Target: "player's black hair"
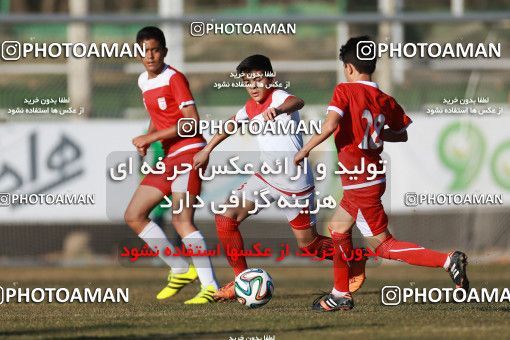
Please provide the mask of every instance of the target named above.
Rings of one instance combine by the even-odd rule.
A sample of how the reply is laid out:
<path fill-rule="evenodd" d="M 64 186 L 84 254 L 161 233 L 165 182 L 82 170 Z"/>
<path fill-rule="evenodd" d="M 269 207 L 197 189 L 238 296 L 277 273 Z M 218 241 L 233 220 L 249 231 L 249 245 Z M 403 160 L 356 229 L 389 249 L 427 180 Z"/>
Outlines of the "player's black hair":
<path fill-rule="evenodd" d="M 163 32 L 158 27 L 152 26 L 147 26 L 138 31 L 136 38 L 136 43 L 140 44 L 145 40 L 154 39 L 158 41 L 159 41 L 161 47 L 166 48 L 166 40 Z"/>
<path fill-rule="evenodd" d="M 238 74 L 243 73 L 247 73 L 254 70 L 258 70 L 266 72 L 273 72 L 273 70 L 270 59 L 263 55 L 258 54 L 256 55 L 252 55 L 246 58 L 237 66 L 236 70 Z"/>
<path fill-rule="evenodd" d="M 358 53 L 363 53 L 363 51 L 358 51 L 363 44 L 363 43 L 358 46 L 358 43 L 363 41 L 364 42 L 368 41 L 367 45 L 370 44 L 375 48 L 375 43 L 371 40 L 369 36 L 365 35 L 364 36 L 354 37 L 349 39 L 346 44 L 341 46 L 339 55 L 339 59 L 345 64 L 350 63 L 355 67 L 358 72 L 366 74 L 371 74 L 375 71 L 376 67 L 376 63 L 375 50 L 373 50 L 374 54 L 374 58 L 369 60 L 363 60 L 358 58 Z"/>

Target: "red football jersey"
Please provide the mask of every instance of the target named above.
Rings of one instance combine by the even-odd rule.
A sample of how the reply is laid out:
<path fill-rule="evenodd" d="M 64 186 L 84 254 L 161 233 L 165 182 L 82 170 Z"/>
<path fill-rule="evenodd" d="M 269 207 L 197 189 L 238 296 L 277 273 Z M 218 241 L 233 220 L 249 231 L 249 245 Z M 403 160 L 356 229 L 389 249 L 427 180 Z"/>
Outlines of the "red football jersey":
<path fill-rule="evenodd" d="M 377 184 L 385 181 L 385 174 L 379 174 L 375 177 L 366 171 L 369 164 L 375 164 L 378 170 L 382 169 L 380 154 L 383 150 L 383 142 L 380 138 L 381 131 L 387 126 L 394 131 L 403 132 L 412 121 L 404 112 L 400 105 L 396 102 L 394 98 L 386 94 L 379 89 L 376 83 L 364 81 L 337 84 L 328 109 L 336 112 L 342 116 L 341 122 L 334 134 L 339 161 L 349 170 L 365 168 L 362 174 L 342 174 L 341 177 L 344 190 L 355 189 Z"/>
<path fill-rule="evenodd" d="M 182 73 L 166 64 L 164 69 L 156 78 L 149 79 L 147 71 L 139 75 L 138 84 L 143 94 L 143 98 L 144 104 L 151 118 L 153 124 L 158 131 L 169 128 L 177 124 L 178 120 L 184 117 L 181 110 L 184 107 L 195 103 L 186 78 Z M 184 151 L 205 146 L 207 141 L 200 135 L 193 137 L 177 137 L 161 141 L 166 155 L 170 156 L 174 156 Z"/>

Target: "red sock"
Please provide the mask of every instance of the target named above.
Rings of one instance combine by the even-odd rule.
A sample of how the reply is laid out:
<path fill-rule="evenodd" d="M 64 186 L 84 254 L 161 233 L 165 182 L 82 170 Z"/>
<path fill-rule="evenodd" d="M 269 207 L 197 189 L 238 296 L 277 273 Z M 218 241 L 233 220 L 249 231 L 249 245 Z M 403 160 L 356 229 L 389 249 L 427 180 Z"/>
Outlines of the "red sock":
<path fill-rule="evenodd" d="M 333 260 L 333 256 L 329 255 L 324 257 L 323 255 L 324 253 L 329 254 L 333 251 L 333 240 L 329 237 L 322 235 L 318 235 L 314 240 L 307 245 L 299 248 L 301 251 L 313 253 L 317 250 L 317 256 L 322 259 Z M 345 254 L 346 258 L 348 262 L 359 261 L 363 259 L 367 259 L 363 253 L 363 248 L 352 248 L 351 252 Z"/>
<path fill-rule="evenodd" d="M 318 235 L 314 240 L 304 247 L 300 247 L 301 251 L 313 253 L 317 252 L 317 257 L 332 260 L 333 258 L 332 256 L 328 256 L 324 257 L 324 253 L 331 253 L 333 246 L 333 242 L 331 238 L 323 235 Z"/>
<path fill-rule="evenodd" d="M 382 242 L 376 249 L 377 256 L 388 259 L 402 261 L 414 265 L 430 267 L 443 267 L 448 257 L 448 253 L 443 253 L 424 248 L 414 243 L 401 241 L 394 239 L 391 235 Z"/>
<path fill-rule="evenodd" d="M 350 233 L 339 233 L 334 231 L 330 229 L 331 234 L 333 243 L 336 251 L 333 256 L 334 270 L 334 287 L 337 291 L 342 292 L 349 292 L 349 266 L 345 258 L 349 258 L 349 257 L 352 252 L 352 238 Z"/>
<path fill-rule="evenodd" d="M 239 222 L 231 218 L 225 216 L 219 215 L 215 215 L 216 227 L 219 239 L 222 244 L 224 250 L 227 255 L 229 251 L 231 249 L 244 250 L 244 246 L 243 239 L 239 230 Z M 233 255 L 231 258 L 228 254 L 226 257 L 236 276 L 248 268 L 245 257 L 243 256 L 234 257 Z"/>

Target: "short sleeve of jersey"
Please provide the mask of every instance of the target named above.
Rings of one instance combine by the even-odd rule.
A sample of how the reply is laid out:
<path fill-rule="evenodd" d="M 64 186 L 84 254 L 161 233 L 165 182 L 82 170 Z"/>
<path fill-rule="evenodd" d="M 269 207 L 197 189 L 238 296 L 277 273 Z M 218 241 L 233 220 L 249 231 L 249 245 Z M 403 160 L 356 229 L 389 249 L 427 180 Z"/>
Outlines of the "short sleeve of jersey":
<path fill-rule="evenodd" d="M 246 106 L 245 106 L 239 110 L 234 117 L 235 120 L 238 121 L 244 121 L 249 120 L 249 118 L 246 110 Z"/>
<path fill-rule="evenodd" d="M 144 82 L 147 78 L 147 72 L 143 72 L 138 78 L 138 85 L 141 91 L 143 91 L 143 84 Z"/>
<path fill-rule="evenodd" d="M 395 100 L 390 100 L 390 106 L 389 119 L 387 122 L 387 124 L 392 131 L 399 133 L 404 132 L 407 128 L 413 121 L 407 116 L 402 108 Z"/>
<path fill-rule="evenodd" d="M 272 95 L 272 103 L 271 101 L 270 107 L 276 108 L 283 104 L 287 98 L 292 97 L 292 95 L 285 91 L 281 90 L 275 90 Z"/>
<path fill-rule="evenodd" d="M 187 80 L 183 75 L 179 73 L 175 73 L 170 79 L 169 84 L 170 87 L 176 102 L 180 109 L 186 106 L 194 104 L 194 100 L 190 90 L 189 85 Z"/>
<path fill-rule="evenodd" d="M 344 116 L 345 112 L 347 112 L 349 108 L 349 101 L 348 97 L 346 93 L 346 88 L 340 84 L 335 89 L 327 110 L 328 111 L 332 110 L 336 112 L 342 117 Z"/>

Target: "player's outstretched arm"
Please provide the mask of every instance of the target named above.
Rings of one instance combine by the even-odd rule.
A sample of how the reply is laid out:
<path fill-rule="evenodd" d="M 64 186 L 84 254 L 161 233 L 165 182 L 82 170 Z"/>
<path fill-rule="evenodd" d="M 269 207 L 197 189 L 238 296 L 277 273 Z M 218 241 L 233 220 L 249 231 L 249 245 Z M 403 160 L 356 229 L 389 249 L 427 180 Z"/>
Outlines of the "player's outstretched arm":
<path fill-rule="evenodd" d="M 290 113 L 294 112 L 303 108 L 305 104 L 303 99 L 295 96 L 290 96 L 279 106 L 275 108 L 271 107 L 267 108 L 262 114 L 265 120 L 274 120 L 275 117 L 283 113 Z"/>
<path fill-rule="evenodd" d="M 408 135 L 406 130 L 405 130 L 401 132 L 396 132 L 388 128 L 381 130 L 381 134 L 380 137 L 383 141 L 388 142 L 406 142 L 408 139 Z"/>
<path fill-rule="evenodd" d="M 283 104 L 278 107 L 279 110 L 283 112 L 290 113 L 301 109 L 304 107 L 305 103 L 303 99 L 296 96 L 290 96 L 285 100 Z"/>
<path fill-rule="evenodd" d="M 295 155 L 294 162 L 297 166 L 305 157 L 308 157 L 310 151 L 320 144 L 330 136 L 336 130 L 339 125 L 341 117 L 336 111 L 329 110 L 326 118 L 322 126 L 321 133 L 313 136 L 305 146 Z"/>
<path fill-rule="evenodd" d="M 197 153 L 195 155 L 193 158 L 193 167 L 196 169 L 207 166 L 209 160 L 209 156 L 216 146 L 226 139 L 230 136 L 230 134 L 224 133 L 216 133 L 213 137 L 205 147 Z"/>

